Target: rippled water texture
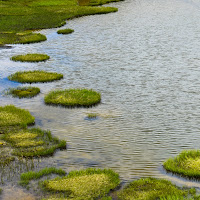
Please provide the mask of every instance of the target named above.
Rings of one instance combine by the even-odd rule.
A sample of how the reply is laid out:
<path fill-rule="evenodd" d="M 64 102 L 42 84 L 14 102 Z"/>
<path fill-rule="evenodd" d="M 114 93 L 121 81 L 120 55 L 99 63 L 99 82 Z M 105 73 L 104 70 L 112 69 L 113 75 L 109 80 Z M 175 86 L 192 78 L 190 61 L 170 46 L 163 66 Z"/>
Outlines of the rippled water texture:
<path fill-rule="evenodd" d="M 172 179 L 162 168 L 162 164 L 165 159 L 176 155 L 183 149 L 199 148 L 200 134 L 200 13 L 200 1 L 174 0 L 143 0 L 137 1 L 127 0 L 113 5 L 119 8 L 119 12 L 106 15 L 99 15 L 80 18 L 69 21 L 65 27 L 74 29 L 75 33 L 68 35 L 59 35 L 55 32 L 59 29 L 44 30 L 40 32 L 47 35 L 48 40 L 42 43 L 25 45 L 16 45 L 11 49 L 0 49 L 0 92 L 10 87 L 18 87 L 19 83 L 9 81 L 5 78 L 12 73 L 21 70 L 34 70 L 38 69 L 63 73 L 64 79 L 56 82 L 32 85 L 41 87 L 41 95 L 31 99 L 18 99 L 0 94 L 0 105 L 14 104 L 19 107 L 29 109 L 36 118 L 36 125 L 42 128 L 51 130 L 54 135 L 68 141 L 68 151 L 58 151 L 52 159 L 53 164 L 67 171 L 90 167 L 111 168 L 120 174 L 122 180 L 127 181 L 140 177 L 152 176 Z M 46 106 L 43 101 L 43 96 L 53 89 L 76 88 L 91 88 L 102 93 L 102 103 L 95 107 L 87 109 L 83 108 L 74 109 Z M 24 63 L 9 61 L 10 56 L 26 53 L 45 53 L 52 57 L 46 63 Z M 86 120 L 87 113 L 96 112 L 100 116 L 95 120 Z"/>

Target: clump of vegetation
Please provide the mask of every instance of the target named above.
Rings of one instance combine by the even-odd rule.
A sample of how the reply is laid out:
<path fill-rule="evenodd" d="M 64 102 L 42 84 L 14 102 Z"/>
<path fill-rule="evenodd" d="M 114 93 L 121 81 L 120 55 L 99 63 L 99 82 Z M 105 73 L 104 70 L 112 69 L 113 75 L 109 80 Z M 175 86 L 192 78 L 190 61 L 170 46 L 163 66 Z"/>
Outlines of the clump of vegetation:
<path fill-rule="evenodd" d="M 92 106 L 97 104 L 100 103 L 101 99 L 101 94 L 93 90 L 83 89 L 65 89 L 67 90 L 62 90 L 52 91 L 48 94 L 45 96 L 44 100 L 46 104 L 60 105 L 70 107 L 82 107 L 80 106 L 87 107 Z"/>
<path fill-rule="evenodd" d="M 72 29 L 61 29 L 56 32 L 59 34 L 69 34 L 74 32 L 74 30 Z"/>
<path fill-rule="evenodd" d="M 40 93 L 40 89 L 36 87 L 19 87 L 15 89 L 9 89 L 8 94 L 10 94 L 14 97 L 23 98 L 31 98 L 39 94 Z"/>
<path fill-rule="evenodd" d="M 200 178 L 200 151 L 198 150 L 183 150 L 179 155 L 174 158 L 169 158 L 169 159 L 165 161 L 163 165 L 166 170 L 184 176 L 192 178 Z"/>
<path fill-rule="evenodd" d="M 73 198 L 74 199 L 95 199 L 99 197 L 104 197 L 111 190 L 115 188 L 119 185 L 120 181 L 119 179 L 119 175 L 113 171 L 109 169 L 105 169 L 103 170 L 99 169 L 95 169 L 89 168 L 89 169 L 77 171 L 72 171 L 65 177 L 59 177 L 51 180 L 47 180 L 43 182 L 43 186 L 49 191 L 52 191 L 64 193 L 69 199 Z"/>
<path fill-rule="evenodd" d="M 96 6 L 106 4 L 113 2 L 117 2 L 122 1 L 124 0 L 90 0 L 88 3 L 88 5 L 92 6 Z"/>
<path fill-rule="evenodd" d="M 57 169 L 53 167 L 49 167 L 51 168 L 45 168 L 37 172 L 31 171 L 24 173 L 22 173 L 20 177 L 21 181 L 20 179 L 20 184 L 26 186 L 24 185 L 28 185 L 31 180 L 34 180 L 39 179 L 44 176 L 46 176 L 52 174 L 56 174 L 61 175 L 61 176 L 66 174 L 66 172 L 65 171 L 61 169 Z"/>
<path fill-rule="evenodd" d="M 0 195 L 2 193 L 2 189 L 0 187 Z"/>
<path fill-rule="evenodd" d="M 9 106 L 1 107 L 0 108 L 0 133 L 3 133 L 8 131 L 11 129 L 21 127 L 26 127 L 26 125 L 29 125 L 34 123 L 35 119 L 30 113 L 30 112 L 24 109 L 16 108 L 16 107 L 12 105 L 7 105 Z"/>
<path fill-rule="evenodd" d="M 16 72 L 16 73 L 9 76 L 8 79 L 14 81 L 16 81 L 22 83 L 28 83 L 45 82 L 49 82 L 62 79 L 64 75 L 53 72 L 48 72 L 37 70 L 39 71 L 30 71 Z"/>
<path fill-rule="evenodd" d="M 132 199 L 137 200 L 149 200 L 164 199 L 170 196 L 186 197 L 189 193 L 189 191 L 180 189 L 174 185 L 169 181 L 165 180 L 161 180 L 153 178 L 144 178 L 146 179 L 141 179 L 134 181 L 129 184 L 123 189 L 117 193 L 118 199 L 123 200 L 128 200 Z"/>
<path fill-rule="evenodd" d="M 15 158 L 14 157 L 7 154 L 1 154 L 0 157 L 0 166 L 5 166 L 9 164 L 11 164 L 9 163 L 15 160 Z"/>
<path fill-rule="evenodd" d="M 44 54 L 28 54 L 24 55 L 20 55 L 14 56 L 10 59 L 14 61 L 29 62 L 36 62 L 45 61 L 49 59 L 50 57 L 48 55 Z"/>

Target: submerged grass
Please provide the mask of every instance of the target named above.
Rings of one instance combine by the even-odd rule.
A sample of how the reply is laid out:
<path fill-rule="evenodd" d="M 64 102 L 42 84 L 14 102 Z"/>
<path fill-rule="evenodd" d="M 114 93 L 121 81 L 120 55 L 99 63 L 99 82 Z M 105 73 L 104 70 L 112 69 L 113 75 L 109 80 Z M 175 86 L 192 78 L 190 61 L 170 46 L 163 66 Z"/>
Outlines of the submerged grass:
<path fill-rule="evenodd" d="M 22 83 L 28 83 L 45 82 L 49 82 L 62 79 L 64 75 L 53 72 L 49 72 L 43 71 L 37 70 L 39 71 L 30 71 L 16 72 L 16 73 L 9 76 L 8 79 L 14 81 L 16 81 Z"/>
<path fill-rule="evenodd" d="M 46 95 L 44 99 L 45 103 L 47 104 L 60 105 L 68 107 L 82 107 L 80 106 L 87 107 L 92 106 L 97 104 L 100 103 L 101 99 L 101 94 L 93 90 L 83 89 L 67 89 L 65 90 L 61 90 L 53 91 Z"/>
<path fill-rule="evenodd" d="M 31 98 L 39 94 L 40 93 L 40 89 L 36 87 L 19 87 L 15 89 L 13 88 L 12 88 L 8 90 L 8 94 L 10 94 L 14 97 L 23 98 Z"/>
<path fill-rule="evenodd" d="M 174 158 L 170 158 L 164 162 L 163 167 L 168 171 L 170 171 L 177 174 L 191 178 L 200 178 L 200 150 L 183 150 L 179 155 Z"/>
<path fill-rule="evenodd" d="M 69 34 L 74 32 L 74 30 L 72 29 L 61 29 L 56 32 L 59 34 Z"/>
<path fill-rule="evenodd" d="M 29 62 L 36 62 L 45 61 L 49 59 L 50 57 L 48 55 L 44 54 L 28 54 L 24 55 L 20 55 L 14 56 L 10 59 L 14 61 Z"/>

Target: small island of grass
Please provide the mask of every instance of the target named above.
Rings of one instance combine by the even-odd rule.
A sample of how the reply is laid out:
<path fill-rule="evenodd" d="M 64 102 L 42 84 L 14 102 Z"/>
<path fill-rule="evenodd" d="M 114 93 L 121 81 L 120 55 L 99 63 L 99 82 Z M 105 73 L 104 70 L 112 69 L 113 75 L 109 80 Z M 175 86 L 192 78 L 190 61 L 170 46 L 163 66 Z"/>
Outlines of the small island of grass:
<path fill-rule="evenodd" d="M 45 61 L 49 59 L 50 57 L 48 55 L 44 54 L 28 54 L 24 55 L 20 55 L 14 56 L 10 59 L 14 61 L 29 62 L 36 62 Z"/>
<path fill-rule="evenodd" d="M 23 98 L 31 98 L 39 94 L 40 93 L 40 89 L 36 87 L 19 87 L 15 89 L 9 89 L 8 94 L 10 94 L 14 97 Z"/>
<path fill-rule="evenodd" d="M 63 76 L 64 75 L 53 72 L 49 72 L 43 71 L 37 70 L 39 71 L 30 71 L 16 72 L 16 73 L 9 76 L 8 79 L 14 81 L 16 81 L 22 83 L 28 83 L 45 82 L 51 82 L 57 80 L 59 80 L 63 78 Z"/>
<path fill-rule="evenodd" d="M 44 100 L 46 104 L 61 105 L 61 106 L 72 107 L 87 107 L 95 105 L 101 102 L 101 94 L 93 90 L 85 89 L 65 89 L 67 90 L 62 90 L 52 91 L 48 94 L 45 96 Z"/>
<path fill-rule="evenodd" d="M 69 34 L 74 32 L 74 30 L 72 29 L 61 29 L 56 32 L 59 34 Z"/>

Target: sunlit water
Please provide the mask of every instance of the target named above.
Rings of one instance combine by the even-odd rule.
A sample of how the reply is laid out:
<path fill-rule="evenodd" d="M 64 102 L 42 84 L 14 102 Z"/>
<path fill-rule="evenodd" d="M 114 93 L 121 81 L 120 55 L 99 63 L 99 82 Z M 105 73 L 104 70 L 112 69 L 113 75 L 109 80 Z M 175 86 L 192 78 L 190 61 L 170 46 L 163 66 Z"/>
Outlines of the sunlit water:
<path fill-rule="evenodd" d="M 61 139 L 67 140 L 67 151 L 58 151 L 49 161 L 53 165 L 62 168 L 68 172 L 72 170 L 93 167 L 113 169 L 120 174 L 121 180 L 128 181 L 141 177 L 151 176 L 173 180 L 178 184 L 195 185 L 199 186 L 197 182 L 193 183 L 187 180 L 172 177 L 163 170 L 162 163 L 168 158 L 177 155 L 181 150 L 199 148 L 200 134 L 200 13 L 200 1 L 174 0 L 141 0 L 137 1 L 128 0 L 111 5 L 119 8 L 119 12 L 106 15 L 89 16 L 68 21 L 66 28 L 73 28 L 75 32 L 69 35 L 59 35 L 55 32 L 59 29 L 42 30 L 41 32 L 47 36 L 48 40 L 42 43 L 25 45 L 16 45 L 11 49 L 0 49 L 0 88 L 1 92 L 7 88 L 20 86 L 21 84 L 9 81 L 6 77 L 12 73 L 23 70 L 43 70 L 59 72 L 64 74 L 63 80 L 50 83 L 32 84 L 41 88 L 41 95 L 31 99 L 18 99 L 0 94 L 0 105 L 14 104 L 19 107 L 28 109 L 36 118 L 36 125 L 42 128 L 51 130 L 53 134 Z M 58 107 L 46 106 L 43 99 L 46 94 L 53 89 L 63 89 L 66 88 L 92 88 L 102 94 L 102 103 L 89 109 L 83 108 L 70 109 Z M 50 61 L 39 63 L 24 63 L 9 61 L 10 57 L 16 54 L 35 53 L 47 53 L 51 57 Z M 87 113 L 96 112 L 100 116 L 95 120 L 86 120 Z"/>

